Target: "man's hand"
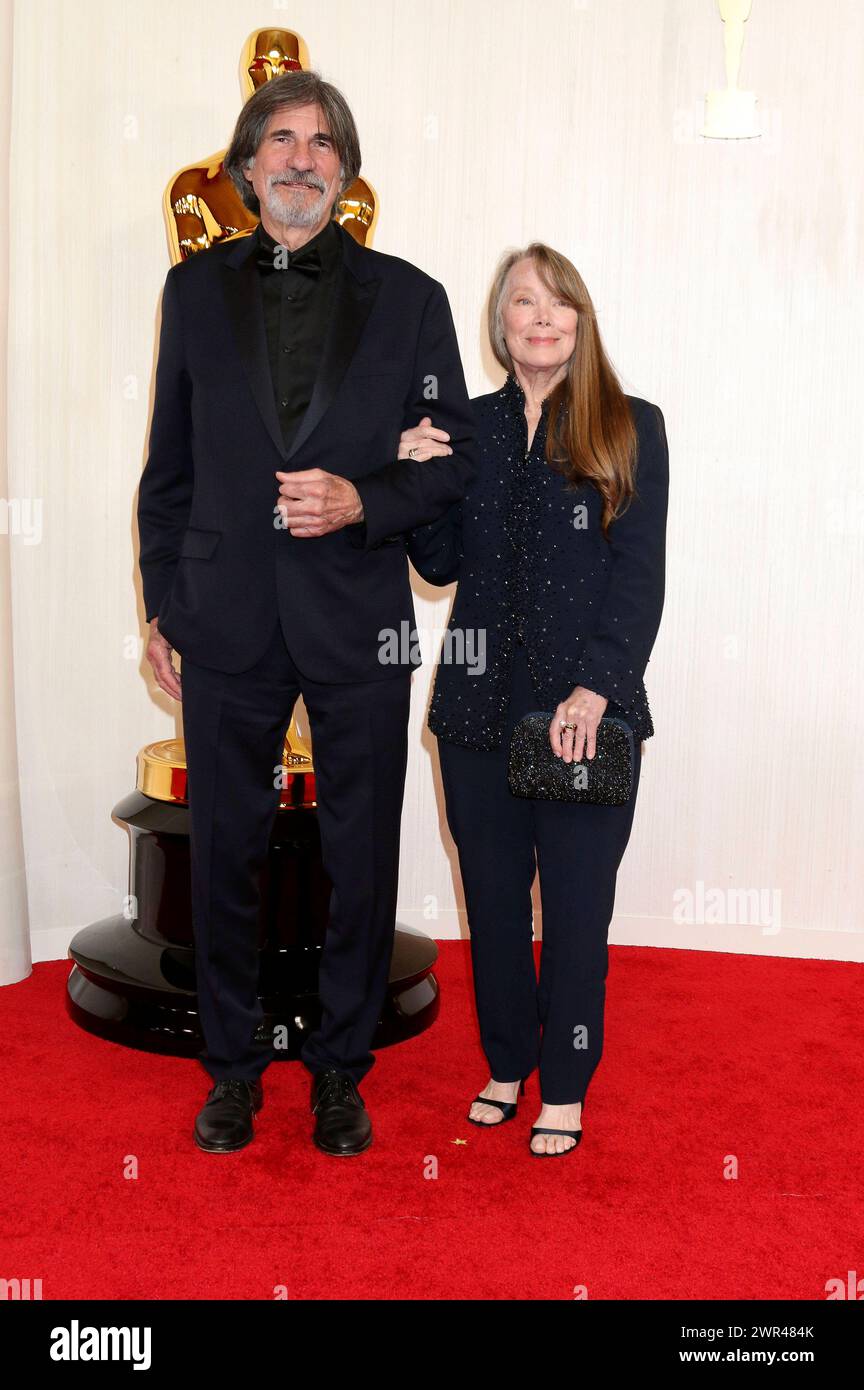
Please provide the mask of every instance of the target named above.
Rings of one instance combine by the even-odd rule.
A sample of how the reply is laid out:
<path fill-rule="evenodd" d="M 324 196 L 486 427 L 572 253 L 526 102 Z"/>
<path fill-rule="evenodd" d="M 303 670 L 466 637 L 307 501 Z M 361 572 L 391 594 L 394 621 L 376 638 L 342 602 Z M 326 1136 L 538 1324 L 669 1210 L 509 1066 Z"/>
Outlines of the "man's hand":
<path fill-rule="evenodd" d="M 280 480 L 279 497 L 274 510 L 282 513 L 283 523 L 293 536 L 310 537 L 322 536 L 364 519 L 363 506 L 356 488 L 349 480 L 320 469 L 310 469 L 294 472 L 276 472 L 275 476 Z"/>
<path fill-rule="evenodd" d="M 568 699 L 558 705 L 549 728 L 550 743 L 556 756 L 561 756 L 564 762 L 582 761 L 583 753 L 589 760 L 594 758 L 596 751 L 596 730 L 608 704 L 609 699 L 580 686 L 575 688 Z M 574 725 L 574 728 L 565 728 L 564 723 Z"/>
<path fill-rule="evenodd" d="M 146 655 L 152 667 L 157 685 L 177 701 L 182 700 L 181 676 L 173 666 L 172 657 L 173 648 L 158 631 L 157 618 L 150 620 L 150 635 Z"/>

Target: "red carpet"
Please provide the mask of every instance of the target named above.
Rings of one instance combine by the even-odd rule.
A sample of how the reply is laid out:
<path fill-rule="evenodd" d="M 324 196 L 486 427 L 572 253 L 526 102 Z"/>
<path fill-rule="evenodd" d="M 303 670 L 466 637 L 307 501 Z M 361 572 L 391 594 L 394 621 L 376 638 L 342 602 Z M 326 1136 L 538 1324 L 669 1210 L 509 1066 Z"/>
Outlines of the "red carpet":
<path fill-rule="evenodd" d="M 536 1073 L 515 1121 L 487 1133 L 464 1122 L 468 1102 L 487 1078 L 476 1036 L 466 944 L 441 942 L 442 1016 L 429 1034 L 381 1053 L 362 1089 L 376 1129 L 371 1150 L 355 1159 L 330 1159 L 311 1146 L 307 1072 L 298 1062 L 270 1065 L 254 1143 L 236 1155 L 203 1155 L 191 1142 L 192 1123 L 210 1083 L 199 1064 L 130 1051 L 81 1032 L 64 1013 L 65 961 L 38 965 L 29 981 L 0 990 L 0 1021 L 5 1053 L 0 1228 L 3 1232 L 2 1277 L 42 1278 L 44 1299 L 271 1299 L 283 1284 L 290 1299 L 572 1299 L 583 1285 L 590 1299 L 825 1299 L 825 1281 L 864 1271 L 864 1174 L 862 970 L 859 965 L 618 947 L 611 951 L 605 1055 L 587 1096 L 583 1144 L 565 1159 L 532 1159 L 525 1142 L 539 1102 Z M 738 1179 L 723 1179 L 729 1154 L 738 1160 Z M 123 1177 L 131 1155 L 137 1160 L 137 1180 Z M 424 1177 L 434 1157 L 439 1176 Z"/>

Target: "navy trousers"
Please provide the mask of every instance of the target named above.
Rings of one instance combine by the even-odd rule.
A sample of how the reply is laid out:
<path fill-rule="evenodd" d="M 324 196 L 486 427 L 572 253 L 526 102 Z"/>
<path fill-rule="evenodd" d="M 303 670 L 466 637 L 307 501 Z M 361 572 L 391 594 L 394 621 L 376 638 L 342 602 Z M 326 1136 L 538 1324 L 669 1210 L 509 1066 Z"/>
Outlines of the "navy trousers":
<path fill-rule="evenodd" d="M 374 1063 L 371 1045 L 386 993 L 395 927 L 401 816 L 407 755 L 410 668 L 379 681 L 328 685 L 309 680 L 296 668 L 277 619 L 269 647 L 253 668 L 231 675 L 182 660 L 181 675 L 189 803 L 193 922 L 199 1014 L 206 1046 L 198 1056 L 213 1079 L 256 1079 L 276 1054 L 255 1036 L 263 1017 L 258 995 L 258 944 L 259 879 L 278 805 L 282 748 L 296 700 L 302 694 L 310 721 L 323 863 L 332 884 L 329 921 L 320 966 L 321 1027 L 304 1041 L 301 1058 L 312 1073 L 331 1066 L 348 1073 L 358 1084 Z"/>
<path fill-rule="evenodd" d="M 641 745 L 637 740 L 634 783 L 629 801 L 620 807 L 520 799 L 509 792 L 507 770 L 510 732 L 524 714 L 543 707 L 534 693 L 523 647 L 516 646 L 505 735 L 499 750 L 474 750 L 439 739 L 439 750 L 448 824 L 458 851 L 470 931 L 475 993 L 482 1045 L 494 1080 L 508 1083 L 527 1076 L 539 1065 L 542 1100 L 549 1105 L 581 1102 L 600 1060 L 603 1046 L 608 927 L 613 913 L 617 871 L 630 835 L 640 774 Z M 542 941 L 539 981 L 534 962 L 531 888 L 538 871 L 542 911 Z"/>

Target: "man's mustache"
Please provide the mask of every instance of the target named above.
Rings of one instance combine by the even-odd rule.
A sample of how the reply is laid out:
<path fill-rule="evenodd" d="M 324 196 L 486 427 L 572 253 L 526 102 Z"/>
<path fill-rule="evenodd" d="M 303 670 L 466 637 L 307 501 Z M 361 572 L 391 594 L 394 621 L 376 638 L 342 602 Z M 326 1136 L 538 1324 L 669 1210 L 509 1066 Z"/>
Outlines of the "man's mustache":
<path fill-rule="evenodd" d="M 280 184 L 310 187 L 318 191 L 325 192 L 325 187 L 323 181 L 312 176 L 303 176 L 293 177 L 276 175 L 271 177 L 270 182 L 270 187 Z"/>

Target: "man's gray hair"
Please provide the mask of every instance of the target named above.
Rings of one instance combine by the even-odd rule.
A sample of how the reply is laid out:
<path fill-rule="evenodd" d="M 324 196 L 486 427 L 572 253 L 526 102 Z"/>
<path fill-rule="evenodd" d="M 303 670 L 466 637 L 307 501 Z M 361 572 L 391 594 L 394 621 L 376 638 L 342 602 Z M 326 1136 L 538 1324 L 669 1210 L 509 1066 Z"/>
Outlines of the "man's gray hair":
<path fill-rule="evenodd" d="M 343 170 L 341 193 L 358 177 L 361 165 L 361 154 L 358 134 L 350 108 L 339 90 L 323 80 L 317 72 L 299 72 L 284 74 L 272 79 L 256 90 L 244 105 L 236 124 L 231 143 L 224 161 L 224 166 L 245 206 L 256 214 L 260 214 L 260 203 L 251 184 L 242 171 L 250 167 L 263 138 L 268 122 L 276 111 L 313 104 L 319 107 L 325 119 Z"/>

